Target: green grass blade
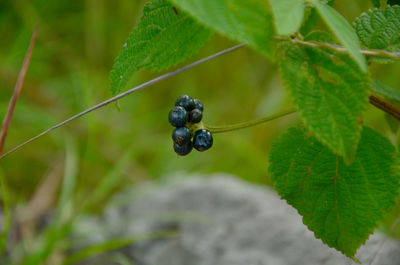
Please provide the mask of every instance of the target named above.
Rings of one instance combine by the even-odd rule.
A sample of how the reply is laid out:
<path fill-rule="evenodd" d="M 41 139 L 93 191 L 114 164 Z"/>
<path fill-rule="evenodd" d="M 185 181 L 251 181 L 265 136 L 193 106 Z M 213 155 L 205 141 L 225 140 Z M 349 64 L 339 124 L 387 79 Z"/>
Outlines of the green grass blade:
<path fill-rule="evenodd" d="M 66 137 L 66 152 L 64 176 L 61 192 L 53 223 L 45 230 L 42 233 L 36 241 L 37 245 L 33 251 L 27 255 L 22 264 L 25 265 L 35 265 L 42 264 L 53 252 L 57 247 L 59 242 L 67 236 L 71 230 L 72 224 L 71 220 L 65 220 L 69 217 L 70 207 L 73 201 L 75 183 L 78 170 L 78 156 L 75 142 L 71 137 Z"/>
<path fill-rule="evenodd" d="M 132 149 L 130 148 L 122 157 L 118 162 L 114 168 L 104 177 L 102 179 L 96 187 L 93 192 L 87 200 L 84 206 L 89 208 L 103 199 L 107 197 L 110 193 L 119 183 L 123 175 L 123 172 L 131 162 Z"/>
<path fill-rule="evenodd" d="M 1 195 L 3 202 L 3 217 L 4 219 L 3 224 L 3 228 L 0 237 L 0 256 L 3 254 L 6 248 L 9 231 L 11 227 L 11 222 L 10 205 L 10 201 L 9 197 L 8 188 L 5 177 L 2 171 L 0 169 L 0 177 Z"/>
<path fill-rule="evenodd" d="M 143 241 L 156 239 L 167 238 L 175 236 L 178 233 L 175 231 L 166 231 L 153 234 L 140 236 L 136 236 L 127 238 L 119 238 L 108 240 L 108 241 L 93 245 L 71 255 L 65 259 L 63 265 L 71 265 L 86 259 L 95 255 L 103 253 L 117 249 L 137 243 Z"/>
<path fill-rule="evenodd" d="M 44 231 L 43 231 L 41 235 L 37 238 L 35 243 L 38 245 L 35 250 L 30 253 L 26 256 L 21 264 L 24 265 L 36 265 L 43 264 L 47 259 L 51 255 L 62 240 L 66 238 L 69 234 L 72 228 L 71 222 L 66 224 L 59 226 L 53 224 Z"/>
<path fill-rule="evenodd" d="M 57 209 L 56 214 L 55 223 L 59 223 L 64 215 L 65 215 L 68 207 L 72 203 L 73 199 L 75 185 L 78 168 L 78 154 L 76 148 L 76 144 L 72 138 L 66 137 L 66 158 L 64 172 L 64 177 Z"/>
<path fill-rule="evenodd" d="M 116 263 L 120 265 L 135 265 L 135 264 L 132 259 L 129 258 L 121 253 L 116 253 L 111 256 L 110 261 Z"/>

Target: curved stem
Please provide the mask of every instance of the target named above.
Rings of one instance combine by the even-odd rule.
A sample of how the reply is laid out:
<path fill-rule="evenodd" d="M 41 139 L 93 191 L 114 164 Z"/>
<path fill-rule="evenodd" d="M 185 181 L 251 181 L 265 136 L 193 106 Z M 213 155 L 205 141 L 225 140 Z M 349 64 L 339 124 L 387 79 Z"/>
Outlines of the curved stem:
<path fill-rule="evenodd" d="M 328 43 L 318 42 L 312 41 L 312 42 L 299 39 L 295 38 L 290 38 L 278 36 L 274 36 L 274 39 L 280 41 L 289 41 L 295 44 L 297 44 L 303 46 L 318 48 L 326 49 L 341 53 L 346 53 L 348 52 L 346 48 L 334 44 Z M 400 52 L 390 52 L 383 50 L 371 49 L 367 49 L 369 50 L 360 50 L 361 54 L 376 57 L 383 57 L 395 59 L 399 59 L 400 57 Z"/>
<path fill-rule="evenodd" d="M 293 113 L 297 112 L 296 108 L 292 107 L 292 108 L 273 114 L 269 116 L 263 117 L 263 118 L 235 124 L 223 126 L 216 126 L 216 127 L 204 125 L 204 128 L 208 130 L 212 133 L 221 133 L 226 132 L 233 131 L 254 126 L 270 121 L 286 116 Z"/>

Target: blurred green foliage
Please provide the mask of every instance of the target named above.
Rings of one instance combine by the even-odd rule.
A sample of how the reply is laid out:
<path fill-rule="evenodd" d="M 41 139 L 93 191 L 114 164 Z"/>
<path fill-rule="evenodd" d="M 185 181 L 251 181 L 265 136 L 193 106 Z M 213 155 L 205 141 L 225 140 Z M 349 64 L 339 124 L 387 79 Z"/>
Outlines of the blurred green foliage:
<path fill-rule="evenodd" d="M 173 128 L 169 125 L 167 116 L 177 97 L 184 93 L 200 99 L 205 105 L 204 122 L 211 125 L 223 125 L 256 118 L 273 113 L 290 105 L 290 100 L 281 82 L 276 62 L 271 62 L 250 48 L 244 48 L 207 63 L 120 100 L 120 111 L 112 104 L 71 123 L 32 143 L 1 161 L 1 170 L 9 187 L 9 196 L 13 207 L 30 200 L 36 190 L 57 165 L 65 163 L 66 137 L 74 139 L 77 159 L 75 199 L 87 198 L 103 177 L 111 175 L 115 181 L 114 192 L 127 185 L 160 178 L 177 171 L 206 173 L 223 171 L 234 174 L 246 180 L 264 185 L 271 184 L 267 173 L 270 144 L 288 127 L 299 120 L 298 116 L 294 115 L 252 128 L 214 136 L 214 147 L 204 153 L 194 152 L 186 157 L 179 157 L 173 152 L 171 136 Z M 111 96 L 109 88 L 109 72 L 116 56 L 140 17 L 145 0 L 124 1 L 86 0 L 82 1 L 12 0 L 2 0 L 0 5 L 0 114 L 4 117 L 34 26 L 40 22 L 39 34 L 32 59 L 19 101 L 17 105 L 5 149 L 9 149 L 61 121 Z M 400 63 L 384 65 L 372 65 L 373 76 L 400 90 Z M 364 123 L 376 129 L 397 145 L 397 135 L 390 130 L 381 111 L 369 106 Z M 337 0 L 334 7 L 351 22 L 359 15 L 373 5 L 368 1 L 343 1 Z M 210 41 L 190 62 L 236 44 L 216 34 Z M 129 83 L 130 88 L 159 75 L 142 69 Z M 98 200 L 87 208 L 92 212 L 99 212 L 103 204 Z"/>

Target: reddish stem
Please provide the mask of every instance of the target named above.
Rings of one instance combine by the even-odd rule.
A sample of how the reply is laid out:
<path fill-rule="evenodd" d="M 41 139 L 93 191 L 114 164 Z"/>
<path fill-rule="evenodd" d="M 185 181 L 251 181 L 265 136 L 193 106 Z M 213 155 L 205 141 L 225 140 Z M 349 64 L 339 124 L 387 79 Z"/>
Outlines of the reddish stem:
<path fill-rule="evenodd" d="M 380 98 L 373 94 L 371 94 L 371 95 L 369 98 L 369 102 L 374 106 L 380 109 L 386 113 L 390 115 L 400 121 L 400 109 L 396 107 L 390 103 Z"/>
<path fill-rule="evenodd" d="M 9 102 L 6 114 L 4 119 L 2 123 L 0 134 L 0 154 L 1 156 L 4 146 L 5 140 L 7 136 L 10 126 L 14 111 L 18 98 L 21 92 L 24 80 L 30 61 L 34 46 L 35 42 L 37 36 L 38 26 L 36 26 L 31 39 L 30 44 L 28 49 L 21 69 L 19 75 L 13 94 Z"/>

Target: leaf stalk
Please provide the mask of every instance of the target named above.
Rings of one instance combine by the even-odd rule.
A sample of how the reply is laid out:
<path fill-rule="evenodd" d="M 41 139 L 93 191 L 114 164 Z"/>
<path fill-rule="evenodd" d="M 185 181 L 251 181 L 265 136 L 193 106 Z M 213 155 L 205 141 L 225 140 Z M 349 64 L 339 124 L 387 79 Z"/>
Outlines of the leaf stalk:
<path fill-rule="evenodd" d="M 239 123 L 230 125 L 220 126 L 216 126 L 216 127 L 204 125 L 205 129 L 209 130 L 212 133 L 222 133 L 232 131 L 234 131 L 254 126 L 270 121 L 289 115 L 294 113 L 298 111 L 297 110 L 296 108 L 292 107 L 292 108 L 287 109 L 271 115 L 258 119 Z"/>
<path fill-rule="evenodd" d="M 297 38 L 289 38 L 278 36 L 274 36 L 274 39 L 280 41 L 289 41 L 293 43 L 298 45 L 316 48 L 322 48 L 341 53 L 346 53 L 348 52 L 346 48 L 334 44 L 328 43 L 316 42 L 312 41 L 312 42 L 301 40 Z M 383 50 L 370 49 L 366 50 L 360 50 L 361 54 L 376 57 L 382 57 L 396 59 L 400 59 L 400 52 L 390 52 Z"/>

